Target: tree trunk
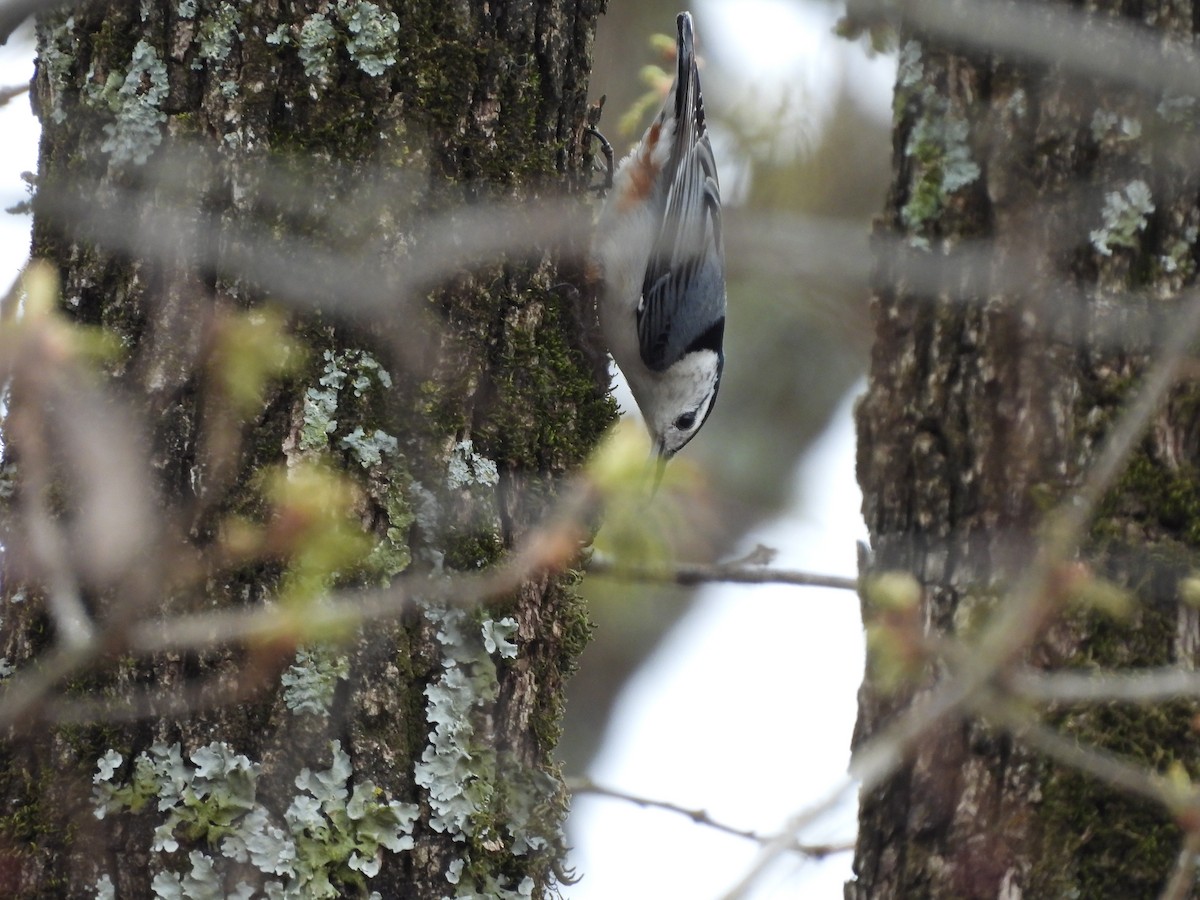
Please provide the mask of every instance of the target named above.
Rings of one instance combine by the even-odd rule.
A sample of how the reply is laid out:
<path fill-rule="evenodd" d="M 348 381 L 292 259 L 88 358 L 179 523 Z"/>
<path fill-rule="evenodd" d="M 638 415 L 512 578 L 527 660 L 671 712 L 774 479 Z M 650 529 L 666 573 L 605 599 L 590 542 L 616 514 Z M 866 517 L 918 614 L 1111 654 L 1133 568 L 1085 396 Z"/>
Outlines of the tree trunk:
<path fill-rule="evenodd" d="M 34 103 L 43 125 L 32 255 L 51 262 L 62 288 L 57 312 L 43 317 L 35 301 L 46 281 L 32 280 L 16 347 L 5 360 L 12 391 L 7 427 L 3 649 L 10 674 L 0 775 L 0 891 L 6 896 L 240 896 L 543 897 L 561 872 L 564 796 L 553 759 L 565 680 L 588 636 L 588 619 L 567 577 L 532 572 L 490 590 L 456 573 L 494 572 L 541 522 L 613 416 L 603 360 L 588 348 L 578 222 L 562 222 L 553 241 L 533 204 L 580 188 L 591 38 L 603 1 L 160 2 L 86 2 L 42 17 Z M 274 611 L 259 629 L 220 638 L 220 622 L 252 609 Z M 199 638 L 152 628 L 190 613 Z M 359 623 L 357 612 L 395 601 L 397 613 Z M 506 251 L 483 262 L 467 246 L 481 242 Z M 85 373 L 94 357 L 108 377 L 97 383 Z"/>
<path fill-rule="evenodd" d="M 909 636 L 868 588 L 863 609 L 874 649 L 859 700 L 858 749 L 904 713 L 918 709 L 965 670 L 953 654 L 915 668 L 904 655 L 927 638 L 962 641 L 966 657 L 990 650 L 974 643 L 1002 611 L 1054 525 L 1045 515 L 1077 492 L 1169 334 L 1183 292 L 1195 283 L 1199 178 L 1186 152 L 1171 97 L 996 53 L 966 52 L 913 30 L 904 36 L 896 91 L 892 190 L 878 231 L 873 351 L 868 392 L 858 407 L 858 469 L 873 552 L 864 576 L 898 570 L 915 576 L 921 589 Z M 859 834 L 848 898 L 1155 897 L 1169 879 L 1183 834 L 1166 808 L 1029 749 L 1028 741 L 980 708 L 978 691 L 963 714 L 936 719 L 893 774 L 861 797 Z M 1019 660 L 1046 669 L 1195 667 L 1200 630 L 1194 609 L 1181 600 L 1180 580 L 1194 565 L 1200 492 L 1194 385 L 1174 386 L 1098 508 L 1072 568 L 1063 562 L 1059 575 L 1107 578 L 1133 599 L 1132 610 L 1116 618 L 1086 604 L 1059 603 L 1072 590 L 1046 585 L 1045 621 L 1035 626 Z M 1079 746 L 1111 751 L 1122 761 L 1156 772 L 1199 763 L 1190 701 L 1152 707 L 1112 704 L 1046 707 L 1042 719 Z M 1191 43 L 1195 26 L 1190 13 L 1153 1 L 1124 22 Z M 1093 58 L 1106 59 L 1102 33 L 1081 25 L 1071 41 L 1093 41 Z M 1108 22 L 1129 8 L 1103 3 L 1086 14 Z M 969 260 L 964 267 L 947 262 L 958 252 Z"/>

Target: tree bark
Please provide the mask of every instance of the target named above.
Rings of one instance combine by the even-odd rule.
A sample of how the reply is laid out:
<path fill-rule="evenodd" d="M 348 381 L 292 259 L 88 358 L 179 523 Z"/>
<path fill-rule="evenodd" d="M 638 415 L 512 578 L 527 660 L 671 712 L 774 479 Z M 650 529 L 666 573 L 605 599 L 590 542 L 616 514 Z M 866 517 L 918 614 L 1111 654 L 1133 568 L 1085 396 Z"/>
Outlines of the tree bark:
<path fill-rule="evenodd" d="M 565 680 L 588 636 L 588 619 L 568 577 L 535 572 L 482 606 L 433 601 L 440 578 L 496 569 L 539 524 L 613 416 L 603 359 L 588 344 L 577 221 L 551 241 L 533 204 L 579 190 L 584 177 L 583 128 L 592 36 L 603 2 L 171 2 L 87 2 L 43 15 L 33 101 L 43 124 L 32 255 L 50 261 L 62 286 L 58 310 L 36 334 L 74 341 L 91 325 L 103 332 L 102 382 L 90 381 L 82 350 L 58 358 L 30 335 L 7 364 L 12 383 L 6 458 L 3 650 L 21 715 L 0 747 L 0 892 L 7 896 L 240 896 L 543 897 L 561 873 L 564 794 L 553 759 Z M 189 613 L 208 617 L 259 606 L 290 611 L 290 621 L 238 639 L 144 654 L 128 643 L 145 623 Z M 418 576 L 430 572 L 428 599 L 360 627 L 353 617 L 318 628 L 326 595 Z M 516 234 L 500 256 L 461 265 L 452 248 L 490 225 Z M 64 632 L 73 620 L 54 605 L 75 584 L 83 636 L 71 651 Z"/>
<path fill-rule="evenodd" d="M 1196 273 L 1197 179 L 1167 97 L 998 53 L 972 52 L 909 30 L 904 36 L 896 92 L 892 188 L 877 235 L 876 287 L 872 302 L 875 336 L 868 391 L 858 407 L 858 470 L 873 551 L 864 576 L 897 570 L 915 575 L 922 595 L 910 622 L 922 637 L 960 640 L 970 649 L 1050 533 L 1046 513 L 1075 494 L 1167 336 Z M 946 718 L 925 733 L 895 774 L 861 797 L 859 834 L 848 898 L 1155 897 L 1165 887 L 1182 834 L 1168 810 L 1034 752 L 984 713 Z M 1192 384 L 1173 388 L 1098 510 L 1078 556 L 1086 571 L 1109 579 L 1133 597 L 1132 610 L 1122 618 L 1048 597 L 1053 610 L 1020 660 L 1049 669 L 1195 667 L 1199 633 L 1196 612 L 1181 600 L 1180 580 L 1194 566 L 1198 452 Z M 1042 719 L 1073 740 L 1159 773 L 1176 763 L 1193 772 L 1198 761 L 1190 701 L 1151 707 L 1108 704 L 1047 708 Z M 862 687 L 856 748 L 929 699 L 963 668 L 932 661 L 900 686 L 875 652 Z M 1087 17 L 1153 27 L 1166 38 L 1193 41 L 1192 17 L 1153 1 L 1133 14 L 1111 3 L 1088 8 Z M 887 629 L 888 615 L 865 592 L 867 629 Z M 946 263 L 957 253 L 977 253 L 965 267 Z M 1082 25 L 1077 39 L 1099 41 Z"/>

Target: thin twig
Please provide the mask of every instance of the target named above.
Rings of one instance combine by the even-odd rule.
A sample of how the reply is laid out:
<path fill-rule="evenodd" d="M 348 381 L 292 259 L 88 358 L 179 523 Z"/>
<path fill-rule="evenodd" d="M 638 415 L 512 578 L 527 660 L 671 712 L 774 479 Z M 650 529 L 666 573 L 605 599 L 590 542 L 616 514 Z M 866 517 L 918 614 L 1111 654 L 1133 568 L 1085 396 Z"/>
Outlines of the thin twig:
<path fill-rule="evenodd" d="M 763 844 L 772 839 L 753 831 L 739 829 L 713 819 L 705 810 L 691 809 L 665 801 L 648 798 L 600 785 L 585 777 L 565 778 L 565 786 L 574 794 L 588 794 L 620 800 L 646 808 L 660 809 L 685 816 L 694 822 L 718 831 Z M 847 852 L 853 849 L 853 843 L 807 845 L 801 844 L 793 839 L 788 849 L 818 859 L 837 853 Z"/>
<path fill-rule="evenodd" d="M 0 107 L 4 106 L 12 100 L 28 92 L 31 86 L 27 83 L 24 84 L 6 87 L 0 87 Z"/>
<path fill-rule="evenodd" d="M 627 581 L 689 585 L 716 582 L 751 584 L 781 583 L 801 586 L 822 587 L 853 591 L 858 591 L 858 579 L 802 571 L 733 565 L 677 564 L 667 568 L 628 565 L 597 557 L 590 562 L 587 570 L 589 574 Z"/>
<path fill-rule="evenodd" d="M 745 896 L 767 867 L 798 842 L 797 836 L 812 823 L 820 819 L 845 802 L 854 791 L 856 782 L 849 778 L 843 778 L 839 784 L 817 803 L 792 816 L 778 834 L 763 846 L 755 861 L 736 884 L 722 895 L 721 900 L 735 900 Z"/>

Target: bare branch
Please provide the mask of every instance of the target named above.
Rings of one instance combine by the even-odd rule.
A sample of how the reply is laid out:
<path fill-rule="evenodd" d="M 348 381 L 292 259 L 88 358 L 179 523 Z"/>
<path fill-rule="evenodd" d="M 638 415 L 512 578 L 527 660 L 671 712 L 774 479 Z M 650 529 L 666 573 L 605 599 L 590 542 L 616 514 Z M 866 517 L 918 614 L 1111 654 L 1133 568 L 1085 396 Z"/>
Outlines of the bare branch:
<path fill-rule="evenodd" d="M 29 84 L 22 84 L 8 87 L 0 87 L 0 107 L 2 107 L 14 99 L 24 94 L 28 93 L 30 88 Z"/>
<path fill-rule="evenodd" d="M 747 895 L 753 886 L 770 865 L 797 842 L 797 837 L 811 824 L 828 814 L 848 799 L 857 784 L 849 778 L 843 780 L 818 803 L 792 816 L 778 834 L 764 845 L 752 865 L 738 882 L 721 896 L 720 900 L 737 900 Z"/>
<path fill-rule="evenodd" d="M 770 838 L 753 831 L 736 828 L 715 820 L 704 810 L 687 808 L 665 801 L 657 800 L 602 786 L 585 777 L 565 778 L 566 787 L 574 794 L 588 794 L 620 800 L 646 808 L 659 809 L 680 814 L 701 825 L 732 835 L 759 843 L 766 843 Z M 789 849 L 817 860 L 836 853 L 848 852 L 854 848 L 852 843 L 816 845 L 805 845 L 793 841 Z"/>
<path fill-rule="evenodd" d="M 588 574 L 626 581 L 688 585 L 716 582 L 748 584 L 778 583 L 814 587 L 823 587 L 853 591 L 858 591 L 857 579 L 792 570 L 730 565 L 677 564 L 667 568 L 657 568 L 646 566 L 628 566 L 612 560 L 597 556 L 588 565 Z"/>

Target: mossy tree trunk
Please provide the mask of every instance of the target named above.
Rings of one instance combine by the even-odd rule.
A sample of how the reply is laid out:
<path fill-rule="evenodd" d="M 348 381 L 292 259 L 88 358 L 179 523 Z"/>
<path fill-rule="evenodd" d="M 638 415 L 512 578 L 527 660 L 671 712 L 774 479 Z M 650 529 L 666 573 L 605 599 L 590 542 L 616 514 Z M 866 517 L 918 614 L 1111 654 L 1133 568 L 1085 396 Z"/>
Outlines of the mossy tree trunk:
<path fill-rule="evenodd" d="M 928 636 L 971 639 L 1035 556 L 1047 512 L 1073 494 L 1156 356 L 1195 277 L 1200 178 L 1184 147 L 1195 135 L 1178 111 L 1192 102 L 997 54 L 969 53 L 912 31 L 903 37 L 895 107 L 892 188 L 880 227 L 873 312 L 875 339 L 868 392 L 858 407 L 859 475 L 873 551 L 867 574 L 898 570 L 914 574 L 923 590 L 915 620 Z M 861 798 L 859 834 L 848 898 L 1153 897 L 1164 889 L 1183 837 L 1168 811 L 1030 751 L 984 715 L 948 718 L 929 731 L 893 777 Z M 1175 386 L 1104 501 L 1079 554 L 1089 570 L 1131 592 L 1134 610 L 1124 619 L 1072 606 L 1045 624 L 1021 660 L 1046 668 L 1195 667 L 1200 623 L 1180 597 L 1179 580 L 1195 566 L 1200 489 L 1194 385 Z M 1112 704 L 1045 709 L 1045 721 L 1074 739 L 1160 773 L 1177 761 L 1194 775 L 1200 762 L 1191 702 L 1149 708 Z M 937 677 L 896 689 L 871 665 L 860 696 L 857 747 L 937 690 Z M 1189 11 L 1153 1 L 1136 9 L 1109 3 L 1089 6 L 1087 15 L 1156 29 L 1189 45 L 1197 27 Z M 980 252 L 969 267 L 939 265 L 955 251 Z M 888 617 L 867 600 L 863 612 L 871 628 Z M 955 667 L 932 666 L 947 678 Z"/>
<path fill-rule="evenodd" d="M 154 2 L 85 2 L 42 17 L 33 103 L 43 125 L 32 253 L 58 271 L 58 334 L 77 337 L 89 325 L 107 333 L 100 384 L 75 376 L 76 356 L 57 380 L 13 371 L 6 477 L 3 655 L 20 689 L 63 648 L 63 618 L 47 610 L 54 575 L 29 528 L 30 509 L 44 507 L 98 643 L 25 706 L 0 749 L 0 892 L 7 896 L 175 896 L 543 896 L 561 869 L 564 797 L 553 760 L 565 679 L 586 639 L 588 620 L 566 577 L 537 574 L 482 608 L 430 602 L 377 621 L 314 630 L 326 594 L 418 576 L 488 571 L 537 526 L 612 418 L 603 362 L 587 347 L 578 238 L 511 248 L 499 261 L 431 269 L 457 235 L 486 225 L 492 201 L 533 202 L 579 190 L 591 40 L 603 1 Z M 227 642 L 146 654 L 122 642 L 145 622 L 185 613 L 213 615 L 260 605 L 291 610 L 291 624 Z M 85 456 L 119 464 L 129 508 L 156 517 L 126 531 L 117 510 L 95 530 L 76 526 L 95 510 L 95 472 L 78 469 Z M 114 404 L 101 418 L 146 435 L 126 442 L 80 431 L 78 396 Z M 122 548 L 107 567 L 86 565 L 97 532 Z"/>

